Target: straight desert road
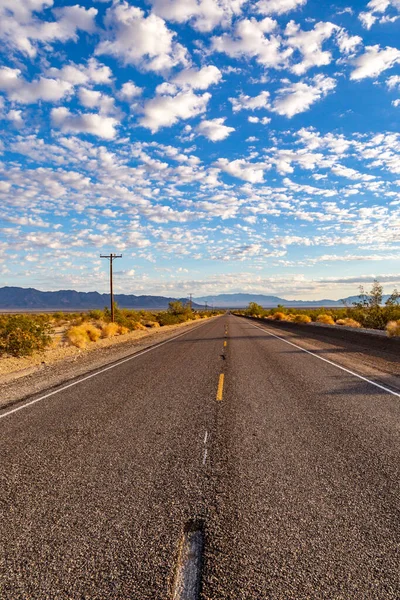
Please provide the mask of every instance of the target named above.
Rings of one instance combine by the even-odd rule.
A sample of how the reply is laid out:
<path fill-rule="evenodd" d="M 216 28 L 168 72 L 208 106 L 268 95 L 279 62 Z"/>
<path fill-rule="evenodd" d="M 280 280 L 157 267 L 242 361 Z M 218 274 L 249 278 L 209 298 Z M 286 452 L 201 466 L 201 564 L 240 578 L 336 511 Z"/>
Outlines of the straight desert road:
<path fill-rule="evenodd" d="M 189 521 L 204 522 L 204 548 L 201 599 L 206 600 L 301 600 L 400 599 L 400 396 L 390 378 L 389 393 L 276 337 L 280 332 L 228 314 L 211 321 L 141 355 L 10 414 L 11 409 L 0 411 L 1 501 L 0 599 L 5 600 L 80 600 L 84 599 L 165 600 L 174 598 L 173 586 L 182 532 Z"/>

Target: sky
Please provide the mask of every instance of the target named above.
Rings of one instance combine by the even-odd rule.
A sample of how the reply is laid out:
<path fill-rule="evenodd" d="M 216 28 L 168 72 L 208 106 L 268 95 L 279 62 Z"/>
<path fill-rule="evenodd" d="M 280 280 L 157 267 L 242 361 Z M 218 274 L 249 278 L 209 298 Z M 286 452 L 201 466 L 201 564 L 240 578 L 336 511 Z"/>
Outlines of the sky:
<path fill-rule="evenodd" d="M 339 298 L 357 293 L 360 283 L 368 289 L 376 276 L 389 294 L 400 283 L 400 0 L 343 1 L 299 0 L 176 0 L 118 1 L 0 0 L 0 285 L 105 292 L 108 288 L 108 263 L 99 254 L 123 254 L 114 262 L 115 292 L 180 296 L 240 292 L 272 294 L 295 299 Z"/>

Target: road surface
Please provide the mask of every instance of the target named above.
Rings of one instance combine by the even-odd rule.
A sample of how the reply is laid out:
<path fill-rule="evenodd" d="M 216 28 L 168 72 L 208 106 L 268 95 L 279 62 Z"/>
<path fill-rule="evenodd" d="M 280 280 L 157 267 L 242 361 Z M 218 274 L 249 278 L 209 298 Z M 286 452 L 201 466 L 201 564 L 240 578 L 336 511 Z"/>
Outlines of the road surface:
<path fill-rule="evenodd" d="M 279 330 L 227 314 L 87 378 L 60 387 L 56 394 L 37 396 L 0 412 L 1 502 L 0 599 L 5 600 L 129 600 L 166 600 L 173 597 L 182 531 L 193 521 L 204 526 L 201 599 L 206 600 L 299 600 L 400 599 L 400 521 L 399 517 L 400 423 L 400 392 L 392 385 L 375 384 L 323 359 L 323 354 L 304 352 L 293 339 L 279 339 Z"/>

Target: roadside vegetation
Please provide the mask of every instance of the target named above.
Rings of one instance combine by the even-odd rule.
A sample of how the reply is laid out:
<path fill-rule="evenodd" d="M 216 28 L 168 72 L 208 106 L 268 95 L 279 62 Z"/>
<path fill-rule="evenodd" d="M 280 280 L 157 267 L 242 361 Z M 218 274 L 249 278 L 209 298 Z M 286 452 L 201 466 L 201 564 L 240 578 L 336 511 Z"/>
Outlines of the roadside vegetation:
<path fill-rule="evenodd" d="M 170 303 L 167 311 L 153 311 L 122 309 L 115 305 L 115 322 L 111 322 L 111 314 L 109 309 L 99 310 L 93 310 L 86 313 L 74 313 L 56 312 L 49 314 L 24 314 L 12 315 L 0 314 L 0 356 L 12 356 L 17 357 L 30 356 L 51 347 L 62 345 L 83 348 L 101 339 L 124 335 L 133 331 L 153 329 L 211 317 L 224 312 L 215 310 L 201 311 L 191 310 L 190 306 L 177 301 Z"/>
<path fill-rule="evenodd" d="M 245 309 L 234 313 L 269 320 L 301 323 L 319 323 L 333 326 L 385 330 L 389 337 L 400 336 L 400 293 L 395 289 L 383 305 L 383 290 L 381 284 L 375 280 L 370 291 L 366 292 L 361 285 L 358 300 L 351 305 L 344 305 L 339 308 L 317 308 L 303 309 L 280 306 L 270 309 L 265 309 L 261 306 L 253 302 Z"/>

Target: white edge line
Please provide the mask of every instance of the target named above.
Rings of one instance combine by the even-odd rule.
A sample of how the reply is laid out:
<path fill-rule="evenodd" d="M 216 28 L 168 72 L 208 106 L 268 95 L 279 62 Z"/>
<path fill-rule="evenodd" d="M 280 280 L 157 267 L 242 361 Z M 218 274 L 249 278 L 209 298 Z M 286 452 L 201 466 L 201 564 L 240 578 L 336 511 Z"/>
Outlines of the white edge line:
<path fill-rule="evenodd" d="M 205 449 L 204 452 L 203 461 L 203 465 L 205 465 L 207 457 L 207 449 Z"/>
<path fill-rule="evenodd" d="M 205 445 L 207 443 L 208 435 L 208 431 L 205 431 L 204 442 Z"/>
<path fill-rule="evenodd" d="M 195 330 L 207 324 L 207 322 L 196 327 L 155 345 L 117 362 L 96 372 L 91 374 L 51 392 L 24 404 L 0 415 L 0 420 L 5 417 L 17 412 L 34 404 L 81 383 L 107 371 L 136 358 L 146 353 L 156 349 L 187 334 L 191 331 Z"/>
<path fill-rule="evenodd" d="M 370 380 L 366 378 L 361 375 L 354 372 L 314 353 L 299 346 L 283 338 L 272 333 L 269 329 L 252 324 L 253 327 L 265 332 L 274 337 L 288 344 L 333 366 L 370 384 L 378 388 L 395 396 L 400 398 L 400 394 L 388 388 Z"/>

